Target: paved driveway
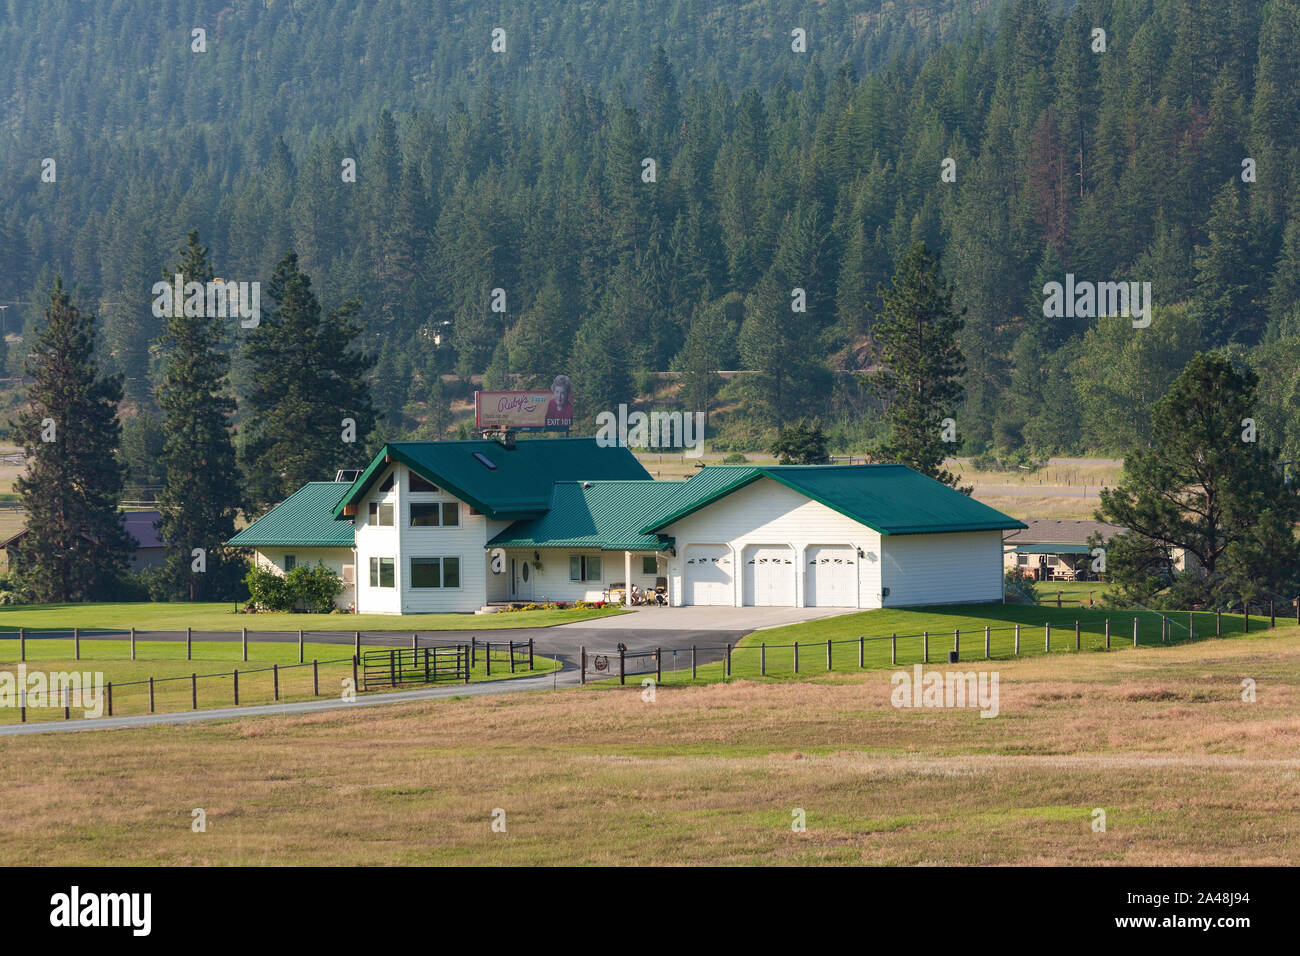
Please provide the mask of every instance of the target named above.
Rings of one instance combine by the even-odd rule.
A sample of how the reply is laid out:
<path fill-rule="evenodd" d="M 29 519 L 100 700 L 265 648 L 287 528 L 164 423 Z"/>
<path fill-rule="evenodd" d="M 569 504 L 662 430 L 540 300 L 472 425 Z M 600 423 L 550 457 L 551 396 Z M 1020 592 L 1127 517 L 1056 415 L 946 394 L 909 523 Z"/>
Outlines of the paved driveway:
<path fill-rule="evenodd" d="M 748 633 L 757 630 L 848 613 L 857 610 L 848 608 L 731 607 L 711 606 L 665 607 L 648 606 L 632 608 L 630 613 L 598 621 L 585 621 L 559 626 L 555 630 L 579 629 L 606 632 L 635 631 L 717 631 Z"/>

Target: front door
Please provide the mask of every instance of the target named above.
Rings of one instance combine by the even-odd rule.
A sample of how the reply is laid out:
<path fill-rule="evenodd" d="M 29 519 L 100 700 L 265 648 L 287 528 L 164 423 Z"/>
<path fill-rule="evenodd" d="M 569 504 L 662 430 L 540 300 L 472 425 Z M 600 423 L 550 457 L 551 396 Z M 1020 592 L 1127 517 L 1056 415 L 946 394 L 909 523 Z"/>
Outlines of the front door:
<path fill-rule="evenodd" d="M 526 559 L 511 557 L 511 598 L 517 600 L 526 600 L 531 601 L 533 597 L 533 569 L 530 562 Z"/>

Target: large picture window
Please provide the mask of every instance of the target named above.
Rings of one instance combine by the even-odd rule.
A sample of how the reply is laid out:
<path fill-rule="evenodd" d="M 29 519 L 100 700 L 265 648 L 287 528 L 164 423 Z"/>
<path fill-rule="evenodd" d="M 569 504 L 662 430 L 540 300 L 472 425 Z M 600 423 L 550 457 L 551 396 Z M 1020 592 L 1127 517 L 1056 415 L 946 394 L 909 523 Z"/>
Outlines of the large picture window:
<path fill-rule="evenodd" d="M 413 503 L 410 506 L 410 523 L 412 527 L 453 527 L 459 525 L 459 502 Z"/>
<path fill-rule="evenodd" d="M 459 571 L 459 557 L 447 557 L 431 557 L 411 558 L 411 589 L 460 588 Z"/>
<path fill-rule="evenodd" d="M 601 580 L 601 556 L 571 555 L 570 560 L 570 580 L 579 582 L 596 581 Z"/>
<path fill-rule="evenodd" d="M 395 559 L 391 557 L 371 557 L 369 561 L 370 577 L 370 588 L 395 588 Z"/>

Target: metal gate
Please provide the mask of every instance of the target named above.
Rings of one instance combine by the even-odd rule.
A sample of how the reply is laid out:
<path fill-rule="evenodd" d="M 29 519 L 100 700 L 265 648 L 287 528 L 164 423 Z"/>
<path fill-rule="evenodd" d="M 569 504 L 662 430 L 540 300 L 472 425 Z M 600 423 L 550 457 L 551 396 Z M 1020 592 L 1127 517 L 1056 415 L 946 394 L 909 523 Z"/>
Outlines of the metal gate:
<path fill-rule="evenodd" d="M 410 648 L 391 648 L 366 651 L 361 655 L 361 691 L 387 686 L 395 687 L 409 685 L 459 681 L 468 683 L 470 675 L 470 650 L 467 644 L 449 646 Z"/>

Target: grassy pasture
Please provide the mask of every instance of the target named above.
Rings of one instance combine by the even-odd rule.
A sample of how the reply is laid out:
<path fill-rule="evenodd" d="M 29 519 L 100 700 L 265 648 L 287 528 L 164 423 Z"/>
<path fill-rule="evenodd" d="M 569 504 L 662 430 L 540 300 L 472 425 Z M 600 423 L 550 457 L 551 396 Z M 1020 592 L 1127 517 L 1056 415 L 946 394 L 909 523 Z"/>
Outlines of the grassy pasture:
<path fill-rule="evenodd" d="M 187 628 L 238 633 L 242 627 L 257 631 L 454 630 L 507 629 L 549 626 L 628 612 L 620 608 L 544 610 L 488 614 L 414 614 L 402 615 L 364 614 L 236 613 L 233 603 L 103 603 L 40 605 L 17 605 L 0 607 L 0 631 L 12 631 L 22 627 L 34 630 L 68 630 L 72 628 L 142 629 L 183 631 Z"/>
<path fill-rule="evenodd" d="M 1300 628 L 1283 627 L 1247 638 L 1127 651 L 1122 655 L 1065 654 L 1000 663 L 1000 716 L 983 720 L 971 709 L 894 709 L 886 671 L 834 674 L 807 681 L 660 688 L 651 702 L 637 688 L 616 694 L 576 690 L 445 700 L 375 709 L 43 738 L 0 738 L 0 850 L 11 865 L 470 864 L 1288 865 L 1300 858 Z M 207 833 L 191 832 L 191 810 L 206 810 Z M 1256 701 L 1242 701 L 1242 680 L 1257 681 Z M 506 811 L 506 833 L 491 831 L 495 808 Z M 794 810 L 806 812 L 806 833 L 790 827 Z M 1106 832 L 1092 831 L 1095 809 L 1106 811 Z"/>

